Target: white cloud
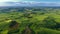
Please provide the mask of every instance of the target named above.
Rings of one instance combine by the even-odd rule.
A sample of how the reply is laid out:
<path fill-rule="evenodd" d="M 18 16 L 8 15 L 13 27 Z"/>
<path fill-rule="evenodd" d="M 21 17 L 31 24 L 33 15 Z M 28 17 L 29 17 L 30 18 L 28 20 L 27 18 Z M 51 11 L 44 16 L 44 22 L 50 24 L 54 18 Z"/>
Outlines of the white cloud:
<path fill-rule="evenodd" d="M 0 2 L 19 2 L 21 0 L 0 0 Z"/>
<path fill-rule="evenodd" d="M 36 5 L 39 6 L 37 5 L 41 6 L 45 5 L 44 6 L 46 5 L 47 6 L 60 6 L 60 3 L 52 2 L 41 2 L 31 1 L 33 2 L 29 1 L 30 2 L 26 1 L 18 2 L 13 1 L 15 2 L 7 2 L 3 1 L 5 2 L 0 2 L 0 6 L 25 6 L 30 5 L 28 6 L 34 5 L 32 6 Z"/>

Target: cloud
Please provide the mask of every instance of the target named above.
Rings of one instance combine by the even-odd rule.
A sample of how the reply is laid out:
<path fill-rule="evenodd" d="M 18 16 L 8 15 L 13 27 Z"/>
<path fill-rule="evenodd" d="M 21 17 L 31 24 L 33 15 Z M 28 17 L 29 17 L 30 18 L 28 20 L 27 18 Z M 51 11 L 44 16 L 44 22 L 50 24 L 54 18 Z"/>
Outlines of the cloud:
<path fill-rule="evenodd" d="M 0 2 L 18 2 L 22 0 L 20 0 L 0 0 Z"/>
<path fill-rule="evenodd" d="M 30 2 L 26 1 L 21 1 L 23 2 L 0 2 L 0 6 L 60 6 L 60 3 L 52 2 L 43 2 L 31 1 L 33 2 L 29 1 Z"/>

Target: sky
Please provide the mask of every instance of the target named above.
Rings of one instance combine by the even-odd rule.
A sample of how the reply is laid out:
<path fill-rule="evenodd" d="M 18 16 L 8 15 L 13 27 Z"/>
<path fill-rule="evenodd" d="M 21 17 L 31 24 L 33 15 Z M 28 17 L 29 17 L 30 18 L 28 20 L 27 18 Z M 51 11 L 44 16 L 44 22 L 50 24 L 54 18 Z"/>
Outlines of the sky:
<path fill-rule="evenodd" d="M 0 2 L 15 2 L 26 1 L 32 1 L 43 2 L 60 2 L 60 0 L 0 0 Z"/>
<path fill-rule="evenodd" d="M 34 3 L 38 4 L 36 3 L 40 4 L 39 3 L 42 5 L 53 5 L 54 6 L 55 5 L 60 6 L 60 0 L 0 0 L 0 6 L 11 6 L 20 5 L 20 3 L 21 5 L 25 3 L 27 2 L 31 2 L 28 4 L 36 4 Z M 15 3 L 15 2 L 19 2 L 19 3 Z M 22 4 L 21 3 L 22 1 L 23 3 Z M 9 3 L 6 3 L 7 2 Z"/>

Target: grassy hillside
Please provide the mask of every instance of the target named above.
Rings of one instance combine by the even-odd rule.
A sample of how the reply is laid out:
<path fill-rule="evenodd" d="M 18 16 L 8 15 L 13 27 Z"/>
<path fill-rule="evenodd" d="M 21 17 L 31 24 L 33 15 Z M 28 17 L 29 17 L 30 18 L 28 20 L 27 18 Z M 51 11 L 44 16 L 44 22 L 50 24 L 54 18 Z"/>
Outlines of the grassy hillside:
<path fill-rule="evenodd" d="M 6 10 L 2 9 L 0 9 L 0 34 L 60 34 L 60 9 L 59 8 L 53 9 L 55 8 L 37 8 L 39 9 L 35 8 L 27 9 L 23 9 L 19 11 L 19 9 L 17 12 L 17 8 L 15 9 L 14 7 L 11 11 L 8 7 L 8 11 L 5 11 Z M 3 10 L 4 10 L 4 11 L 1 11 Z"/>

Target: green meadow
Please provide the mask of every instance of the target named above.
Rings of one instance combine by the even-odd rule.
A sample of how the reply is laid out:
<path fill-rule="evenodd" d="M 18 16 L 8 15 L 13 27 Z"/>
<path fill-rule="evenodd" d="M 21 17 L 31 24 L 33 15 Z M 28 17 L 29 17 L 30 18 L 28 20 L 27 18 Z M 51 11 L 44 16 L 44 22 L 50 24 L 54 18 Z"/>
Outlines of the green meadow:
<path fill-rule="evenodd" d="M 7 10 L 3 9 L 0 8 L 0 34 L 60 34 L 60 8 L 55 8 L 57 9 L 53 8 L 33 8 L 29 9 L 31 8 L 26 9 L 16 8 L 10 8 L 12 9 L 8 8 Z M 17 9 L 18 9 L 18 10 L 17 11 Z"/>

